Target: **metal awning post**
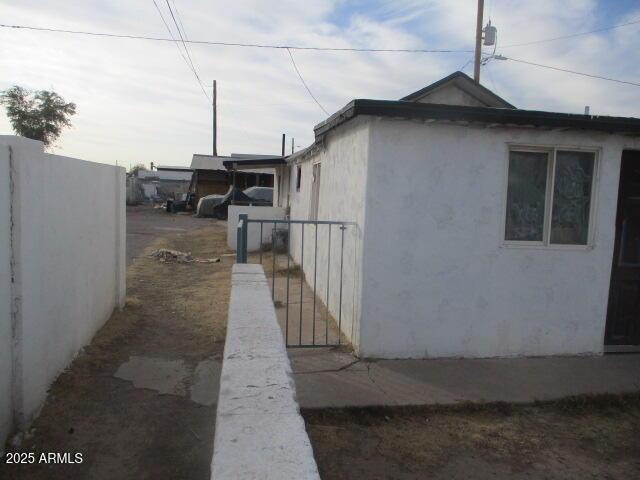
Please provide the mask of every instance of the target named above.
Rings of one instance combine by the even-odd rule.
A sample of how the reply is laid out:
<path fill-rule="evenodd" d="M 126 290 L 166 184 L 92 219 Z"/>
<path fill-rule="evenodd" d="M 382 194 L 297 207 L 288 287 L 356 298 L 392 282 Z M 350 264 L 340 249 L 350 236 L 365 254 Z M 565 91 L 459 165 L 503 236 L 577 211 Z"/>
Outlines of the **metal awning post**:
<path fill-rule="evenodd" d="M 247 263 L 247 240 L 248 236 L 247 232 L 248 228 L 248 214 L 240 214 L 237 229 L 237 244 L 236 263 Z"/>
<path fill-rule="evenodd" d="M 231 204 L 234 205 L 235 203 L 235 197 L 236 181 L 237 163 L 233 163 L 232 178 L 232 185 L 233 189 L 231 197 Z"/>

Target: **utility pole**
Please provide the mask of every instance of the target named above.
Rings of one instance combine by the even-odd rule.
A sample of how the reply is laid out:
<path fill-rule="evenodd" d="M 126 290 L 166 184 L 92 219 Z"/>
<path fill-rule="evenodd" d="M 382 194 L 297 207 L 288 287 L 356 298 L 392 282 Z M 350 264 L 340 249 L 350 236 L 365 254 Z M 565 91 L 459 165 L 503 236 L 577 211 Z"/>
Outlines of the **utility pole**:
<path fill-rule="evenodd" d="M 285 146 L 286 134 L 283 133 L 282 136 L 281 154 L 282 157 L 286 156 L 285 155 Z"/>
<path fill-rule="evenodd" d="M 212 120 L 213 118 L 212 125 L 212 152 L 213 156 L 217 156 L 217 99 L 216 80 L 213 80 L 212 91 Z"/>
<path fill-rule="evenodd" d="M 291 141 L 291 154 L 295 153 L 294 152 L 294 139 L 292 136 Z"/>
<path fill-rule="evenodd" d="M 478 0 L 477 22 L 476 33 L 475 57 L 474 70 L 474 79 L 476 83 L 480 83 L 480 63 L 481 59 L 482 37 L 483 12 L 484 8 L 484 0 Z"/>

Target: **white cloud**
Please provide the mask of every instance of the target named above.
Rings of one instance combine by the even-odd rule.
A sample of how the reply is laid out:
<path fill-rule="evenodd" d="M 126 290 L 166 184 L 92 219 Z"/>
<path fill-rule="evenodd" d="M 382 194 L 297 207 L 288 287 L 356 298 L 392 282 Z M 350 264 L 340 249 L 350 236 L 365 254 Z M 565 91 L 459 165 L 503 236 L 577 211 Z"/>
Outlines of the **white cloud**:
<path fill-rule="evenodd" d="M 153 161 L 162 164 L 188 164 L 192 153 L 211 151 L 211 108 L 172 43 L 124 40 L 0 29 L 0 89 L 16 84 L 34 88 L 52 88 L 79 106 L 73 129 L 63 132 L 59 153 L 99 161 L 124 164 Z M 391 2 L 351 2 L 332 0 L 266 2 L 257 0 L 218 1 L 202 0 L 175 0 L 189 38 L 236 42 L 333 46 L 470 49 L 473 45 L 475 24 L 475 0 L 398 0 Z M 220 152 L 279 152 L 281 132 L 294 136 L 298 145 L 305 146 L 313 140 L 312 126 L 326 117 L 301 86 L 285 50 L 274 50 L 190 45 L 190 50 L 204 83 L 218 79 Z M 296 62 L 313 92 L 329 112 L 336 111 L 353 98 L 399 98 L 459 68 L 471 54 L 378 54 L 293 51 Z M 580 112 L 587 103 L 594 113 L 638 116 L 640 89 L 507 62 L 492 61 L 483 71 L 483 84 L 521 108 Z M 151 0 L 25 1 L 2 3 L 3 23 L 160 36 L 168 35 Z M 632 79 L 640 77 L 637 45 L 640 26 L 632 26 L 577 39 L 504 49 L 504 55 L 607 76 Z M 596 0 L 567 0 L 558 8 L 558 1 L 493 0 L 490 17 L 499 30 L 499 44 L 520 43 L 582 31 L 599 26 Z M 4 115 L 0 115 L 0 130 L 8 134 L 10 127 Z M 615 22 L 640 17 L 640 9 Z M 165 0 L 156 0 L 165 13 Z"/>

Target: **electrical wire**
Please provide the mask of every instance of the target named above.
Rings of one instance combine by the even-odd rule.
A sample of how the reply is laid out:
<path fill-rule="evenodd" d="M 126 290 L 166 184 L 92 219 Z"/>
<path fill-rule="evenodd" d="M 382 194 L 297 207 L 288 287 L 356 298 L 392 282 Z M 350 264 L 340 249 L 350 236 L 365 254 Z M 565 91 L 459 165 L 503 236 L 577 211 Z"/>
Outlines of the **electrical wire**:
<path fill-rule="evenodd" d="M 220 46 L 274 49 L 329 51 L 344 52 L 397 53 L 473 53 L 473 50 L 446 49 L 425 49 L 361 48 L 339 47 L 324 47 L 302 46 L 248 43 L 214 41 L 198 40 L 185 40 L 185 43 Z M 175 38 L 156 37 L 148 36 L 106 33 L 83 31 L 59 29 L 21 25 L 0 24 L 0 28 L 18 29 L 56 33 L 73 34 L 126 39 L 134 39 L 167 42 L 176 42 Z"/>
<path fill-rule="evenodd" d="M 472 56 L 470 59 L 459 68 L 458 67 L 458 71 L 464 72 L 465 68 L 471 63 L 473 62 L 475 57 Z"/>
<path fill-rule="evenodd" d="M 572 34 L 544 39 L 528 42 L 514 44 L 510 44 L 501 46 L 501 48 L 508 48 L 532 45 L 550 42 L 583 36 L 619 28 L 636 24 L 640 23 L 640 19 L 636 19 L 625 23 L 614 25 L 609 26 L 589 31 Z"/>
<path fill-rule="evenodd" d="M 305 50 L 359 52 L 375 52 L 426 53 L 473 53 L 473 50 L 451 49 L 436 49 L 366 48 L 301 46 L 231 42 L 199 40 L 191 40 L 186 39 L 185 43 L 221 46 L 278 49 Z M 176 39 L 170 38 L 136 35 L 120 34 L 60 29 L 22 25 L 0 24 L 0 28 L 18 29 L 47 32 L 84 35 L 128 39 L 135 39 L 153 41 L 172 42 Z M 537 44 L 572 38 L 615 29 L 640 23 L 640 18 L 625 23 L 613 25 L 593 30 L 528 42 L 504 45 L 500 48 L 510 48 Z"/>
<path fill-rule="evenodd" d="M 559 67 L 551 66 L 505 56 L 501 55 L 498 55 L 493 58 L 500 60 L 509 60 L 515 62 L 543 68 L 567 73 L 603 80 L 640 87 L 640 83 L 633 82 L 619 79 L 581 72 L 576 71 Z"/>
<path fill-rule="evenodd" d="M 165 0 L 174 25 L 177 31 L 179 36 L 185 52 L 189 61 L 191 68 L 195 73 L 195 67 L 192 59 L 188 49 L 184 40 L 185 37 L 182 34 L 182 32 L 171 7 L 169 0 Z"/>
<path fill-rule="evenodd" d="M 293 66 L 299 78 L 307 91 L 311 97 L 320 108 L 326 115 L 330 116 L 329 112 L 324 108 L 311 91 L 301 74 L 296 64 L 293 56 L 290 49 L 286 49 L 289 55 Z"/>
<path fill-rule="evenodd" d="M 178 23 L 171 7 L 168 0 L 166 0 L 166 3 L 183 45 L 186 54 L 190 63 L 193 72 L 197 80 L 200 85 L 208 100 L 211 98 L 206 94 L 203 83 L 201 80 L 187 46 L 185 42 L 186 34 L 183 36 L 182 32 Z M 177 15 L 177 8 L 176 13 Z"/>
<path fill-rule="evenodd" d="M 440 49 L 388 49 L 366 48 L 310 47 L 282 45 L 224 42 L 193 40 L 185 39 L 185 43 L 222 46 L 274 49 L 286 49 L 291 56 L 291 50 L 311 50 L 315 51 L 376 52 L 427 53 L 473 53 L 473 50 Z M 130 35 L 80 31 L 18 25 L 0 24 L 0 28 L 18 29 L 47 32 L 73 34 L 115 38 L 132 39 L 167 42 L 175 42 L 183 58 L 187 61 L 175 38 L 170 38 Z M 498 55 L 493 58 L 508 60 L 567 73 L 636 86 L 640 86 L 638 83 L 590 74 L 536 63 Z M 575 37 L 640 23 L 640 19 L 634 21 L 590 31 L 561 37 L 556 37 L 527 43 L 527 45 Z M 524 46 L 525 44 L 502 45 L 501 48 Z M 209 97 L 204 89 L 205 96 Z M 466 67 L 470 61 L 463 66 Z M 168 24 L 164 23 L 169 29 Z"/>
<path fill-rule="evenodd" d="M 176 16 L 180 25 L 181 28 L 184 35 L 185 39 L 187 38 L 186 30 L 182 21 L 176 4 L 174 0 L 170 0 L 173 5 L 173 9 L 175 10 Z"/>
<path fill-rule="evenodd" d="M 212 101 L 203 86 L 196 71 L 192 67 L 182 51 L 179 44 L 175 38 L 159 7 L 156 2 L 156 0 L 152 0 L 154 5 L 170 35 L 172 40 L 175 44 L 179 51 L 182 57 L 189 68 L 194 74 L 202 91 L 209 102 Z"/>

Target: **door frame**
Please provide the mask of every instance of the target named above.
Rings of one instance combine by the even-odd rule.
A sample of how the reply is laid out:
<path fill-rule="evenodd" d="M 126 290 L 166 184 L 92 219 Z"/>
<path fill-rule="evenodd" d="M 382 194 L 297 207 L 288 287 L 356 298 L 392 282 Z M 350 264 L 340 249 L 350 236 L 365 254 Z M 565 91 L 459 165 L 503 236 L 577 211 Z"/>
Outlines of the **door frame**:
<path fill-rule="evenodd" d="M 626 193 L 623 188 L 623 166 L 627 152 L 633 152 L 637 158 L 633 160 L 626 160 L 640 162 L 640 149 L 624 149 L 621 154 L 617 196 L 615 220 L 614 244 L 612 254 L 612 266 L 609 284 L 609 289 L 605 323 L 604 339 L 603 340 L 605 353 L 615 353 L 640 352 L 640 344 L 608 343 L 609 330 L 611 326 L 613 311 L 613 286 L 615 281 L 616 269 L 619 263 L 619 259 L 621 252 L 621 237 L 622 233 L 621 222 L 621 216 L 623 213 L 624 194 Z"/>

